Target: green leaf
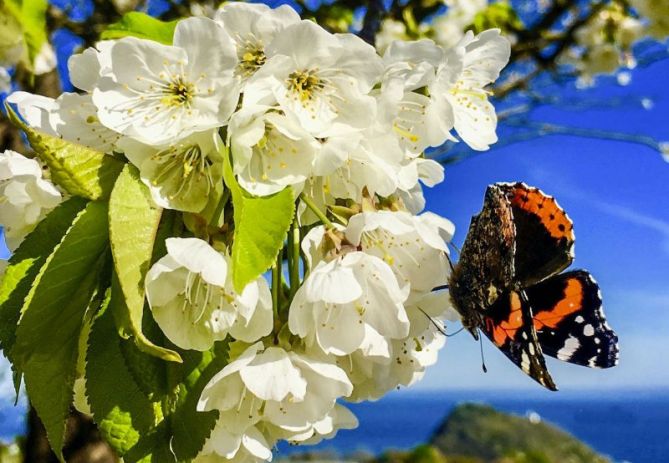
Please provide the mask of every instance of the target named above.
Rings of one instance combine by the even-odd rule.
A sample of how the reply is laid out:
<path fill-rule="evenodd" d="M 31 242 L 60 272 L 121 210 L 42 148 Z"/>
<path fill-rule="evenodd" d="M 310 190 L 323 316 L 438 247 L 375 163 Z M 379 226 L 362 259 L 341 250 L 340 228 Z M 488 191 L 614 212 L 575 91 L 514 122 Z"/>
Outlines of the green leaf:
<path fill-rule="evenodd" d="M 139 388 L 126 366 L 121 346 L 122 339 L 117 335 L 112 315 L 110 310 L 102 310 L 99 316 L 94 322 L 90 335 L 86 360 L 86 392 L 94 418 L 106 441 L 122 456 L 133 449 L 154 427 L 161 418 L 155 403 L 150 401 Z"/>
<path fill-rule="evenodd" d="M 100 38 L 103 40 L 116 39 L 129 36 L 151 40 L 168 45 L 172 45 L 174 32 L 178 20 L 167 22 L 161 21 L 141 12 L 129 12 L 124 15 L 121 20 L 108 26 L 106 30 L 102 32 Z"/>
<path fill-rule="evenodd" d="M 25 299 L 35 278 L 49 256 L 71 226 L 74 219 L 86 205 L 86 200 L 76 197 L 63 202 L 48 214 L 24 240 L 9 260 L 9 264 L 0 285 L 0 345 L 6 356 L 12 359 L 11 353 L 15 340 L 17 326 Z"/>
<path fill-rule="evenodd" d="M 66 420 L 72 400 L 72 388 L 76 374 L 79 335 L 86 310 L 98 285 L 98 274 L 108 254 L 107 207 L 105 203 L 91 202 L 75 219 L 70 229 L 48 258 L 38 274 L 26 299 L 17 331 L 15 345 L 12 351 L 16 362 L 24 373 L 28 395 L 46 429 L 50 444 L 61 460 Z"/>
<path fill-rule="evenodd" d="M 47 30 L 46 15 L 48 4 L 48 0 L 10 0 L 5 3 L 7 10 L 11 12 L 20 24 L 23 33 L 23 37 L 27 47 L 27 52 L 28 68 L 33 69 L 35 59 L 40 52 L 44 44 L 47 43 Z"/>
<path fill-rule="evenodd" d="M 498 28 L 505 32 L 509 32 L 520 31 L 524 29 L 524 25 L 522 21 L 511 4 L 507 0 L 502 0 L 491 4 L 484 10 L 476 14 L 472 25 L 475 33 L 480 33 L 486 30 L 494 28 Z"/>
<path fill-rule="evenodd" d="M 157 357 L 148 354 L 140 350 L 133 340 L 122 340 L 120 346 L 128 369 L 138 386 L 150 400 L 159 401 L 165 396 L 170 393 L 167 377 L 168 364 Z M 156 336 L 156 339 L 161 339 L 162 333 L 149 314 L 144 320 L 144 331 L 149 337 Z"/>
<path fill-rule="evenodd" d="M 25 132 L 32 148 L 40 159 L 49 166 L 52 181 L 72 195 L 79 196 L 93 200 L 106 199 L 109 195 L 116 179 L 123 168 L 124 163 L 111 156 L 81 145 L 67 141 L 57 137 L 42 133 L 27 126 L 16 114 L 10 105 L 6 104 L 7 112 L 11 121 Z"/>
<path fill-rule="evenodd" d="M 218 411 L 198 413 L 196 407 L 204 387 L 227 363 L 228 342 L 217 342 L 212 352 L 179 351 L 184 360 L 182 364 L 168 363 L 139 351 L 133 343 L 119 338 L 114 331 L 113 319 L 109 310 L 94 322 L 89 343 L 86 372 L 87 393 L 94 417 L 105 437 L 126 462 L 160 463 L 190 461 L 200 452 L 214 427 L 218 418 Z M 151 334 L 153 325 L 149 324 L 144 328 Z"/>
<path fill-rule="evenodd" d="M 233 201 L 235 230 L 232 251 L 232 260 L 233 282 L 236 291 L 241 293 L 246 285 L 254 280 L 271 267 L 283 245 L 294 216 L 295 211 L 294 196 L 292 188 L 288 187 L 276 194 L 264 197 L 254 197 L 242 189 L 234 177 L 228 154 L 224 153 L 225 164 L 224 169 L 224 180 L 231 192 Z"/>
<path fill-rule="evenodd" d="M 219 415 L 217 411 L 198 412 L 196 408 L 203 389 L 215 374 L 222 370 L 227 363 L 227 342 L 220 342 L 215 345 L 213 352 L 204 352 L 188 351 L 183 354 L 185 364 L 169 367 L 177 371 L 183 382 L 177 386 L 177 396 L 174 411 L 169 415 L 172 434 L 172 448 L 179 461 L 191 460 L 202 450 L 216 423 Z"/>
<path fill-rule="evenodd" d="M 124 457 L 124 463 L 177 463 L 177 460 L 170 447 L 171 436 L 168 422 L 164 421 L 148 433 L 143 435 L 140 440 Z"/>
<path fill-rule="evenodd" d="M 120 322 L 122 328 L 132 334 L 138 346 L 142 351 L 169 361 L 180 362 L 181 358 L 176 352 L 155 345 L 142 333 L 142 322 L 145 298 L 144 283 L 146 274 L 150 267 L 155 240 L 161 217 L 163 211 L 153 202 L 148 188 L 141 180 L 137 168 L 127 163 L 118 177 L 110 196 L 109 215 L 110 240 L 118 284 L 124 296 L 123 300 L 116 300 L 113 306 L 117 322 Z"/>

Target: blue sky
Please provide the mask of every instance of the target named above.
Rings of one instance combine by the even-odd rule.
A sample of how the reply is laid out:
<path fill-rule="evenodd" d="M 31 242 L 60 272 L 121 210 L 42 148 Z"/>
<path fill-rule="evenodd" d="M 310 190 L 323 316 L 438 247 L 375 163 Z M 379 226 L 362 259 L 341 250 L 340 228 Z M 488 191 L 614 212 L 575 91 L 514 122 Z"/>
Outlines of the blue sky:
<path fill-rule="evenodd" d="M 634 144 L 568 136 L 551 136 L 495 149 L 446 168 L 446 182 L 427 192 L 428 208 L 451 219 L 456 225 L 455 244 L 462 245 L 471 216 L 479 211 L 486 186 L 497 181 L 523 181 L 555 196 L 574 222 L 576 237 L 576 259 L 572 268 L 586 268 L 593 274 L 601 286 L 607 317 L 620 338 L 621 354 L 619 366 L 609 370 L 593 370 L 549 360 L 549 366 L 558 385 L 564 390 L 586 388 L 642 388 L 669 387 L 669 370 L 665 366 L 669 353 L 669 165 L 656 151 Z M 536 112 L 535 119 L 573 126 L 651 135 L 660 140 L 669 140 L 669 92 L 663 77 L 669 75 L 669 62 L 664 61 L 649 68 L 635 71 L 633 83 L 625 88 L 608 82 L 581 93 L 582 97 L 595 97 L 607 101 L 623 96 L 624 104 L 614 109 L 569 111 L 545 107 Z M 484 345 L 488 374 L 482 374 L 479 347 L 469 334 L 464 332 L 449 339 L 437 365 L 430 370 L 418 388 L 485 388 L 538 387 L 518 370 L 486 340 Z M 645 110 L 639 102 L 645 96 L 655 103 L 651 110 Z"/>

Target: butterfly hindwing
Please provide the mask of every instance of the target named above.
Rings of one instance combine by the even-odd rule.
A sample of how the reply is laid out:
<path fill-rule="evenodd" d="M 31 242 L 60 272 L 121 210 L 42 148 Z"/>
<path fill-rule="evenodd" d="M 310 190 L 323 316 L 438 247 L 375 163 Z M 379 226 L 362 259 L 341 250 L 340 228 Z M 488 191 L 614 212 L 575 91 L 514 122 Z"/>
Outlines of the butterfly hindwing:
<path fill-rule="evenodd" d="M 533 315 L 533 322 L 539 341 L 545 354 L 567 362 L 595 368 L 610 368 L 618 363 L 618 337 L 608 325 L 604 314 L 598 285 L 587 271 L 577 270 L 552 277 L 525 290 Z"/>
<path fill-rule="evenodd" d="M 486 311 L 481 328 L 486 335 L 505 355 L 523 371 L 538 382 L 549 389 L 558 390 L 547 369 L 532 321 L 533 319 L 531 309 L 523 294 L 513 291 L 508 291 L 500 296 Z"/>
<path fill-rule="evenodd" d="M 572 221 L 552 196 L 547 195 L 537 188 L 527 186 L 523 183 L 496 184 L 504 191 L 513 211 L 513 219 L 516 231 L 515 278 L 523 288 L 536 283 L 567 268 L 573 260 L 573 253 L 574 237 Z"/>

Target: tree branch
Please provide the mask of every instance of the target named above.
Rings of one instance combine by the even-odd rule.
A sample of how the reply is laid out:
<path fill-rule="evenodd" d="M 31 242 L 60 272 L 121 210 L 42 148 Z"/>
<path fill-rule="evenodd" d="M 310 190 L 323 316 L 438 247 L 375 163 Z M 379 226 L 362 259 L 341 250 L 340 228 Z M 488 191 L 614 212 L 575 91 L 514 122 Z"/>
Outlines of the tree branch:
<path fill-rule="evenodd" d="M 375 45 L 375 39 L 381 25 L 381 21 L 385 11 L 384 2 L 381 0 L 369 0 L 366 13 L 363 22 L 363 26 L 359 34 L 360 37 L 368 43 L 373 46 Z"/>

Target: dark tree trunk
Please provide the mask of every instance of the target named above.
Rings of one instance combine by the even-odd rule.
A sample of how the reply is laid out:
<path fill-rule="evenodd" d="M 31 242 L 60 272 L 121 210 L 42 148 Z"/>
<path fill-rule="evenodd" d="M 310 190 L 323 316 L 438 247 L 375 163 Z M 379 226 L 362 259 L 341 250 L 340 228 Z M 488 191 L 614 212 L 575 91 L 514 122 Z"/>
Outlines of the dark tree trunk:
<path fill-rule="evenodd" d="M 91 419 L 79 413 L 73 412 L 68 421 L 67 428 L 67 436 L 64 451 L 65 460 L 69 463 L 117 463 L 118 459 L 112 450 L 103 440 L 97 428 Z M 58 463 L 57 458 L 50 449 L 45 430 L 34 409 L 31 407 L 28 418 L 28 431 L 23 450 L 25 463 Z"/>

